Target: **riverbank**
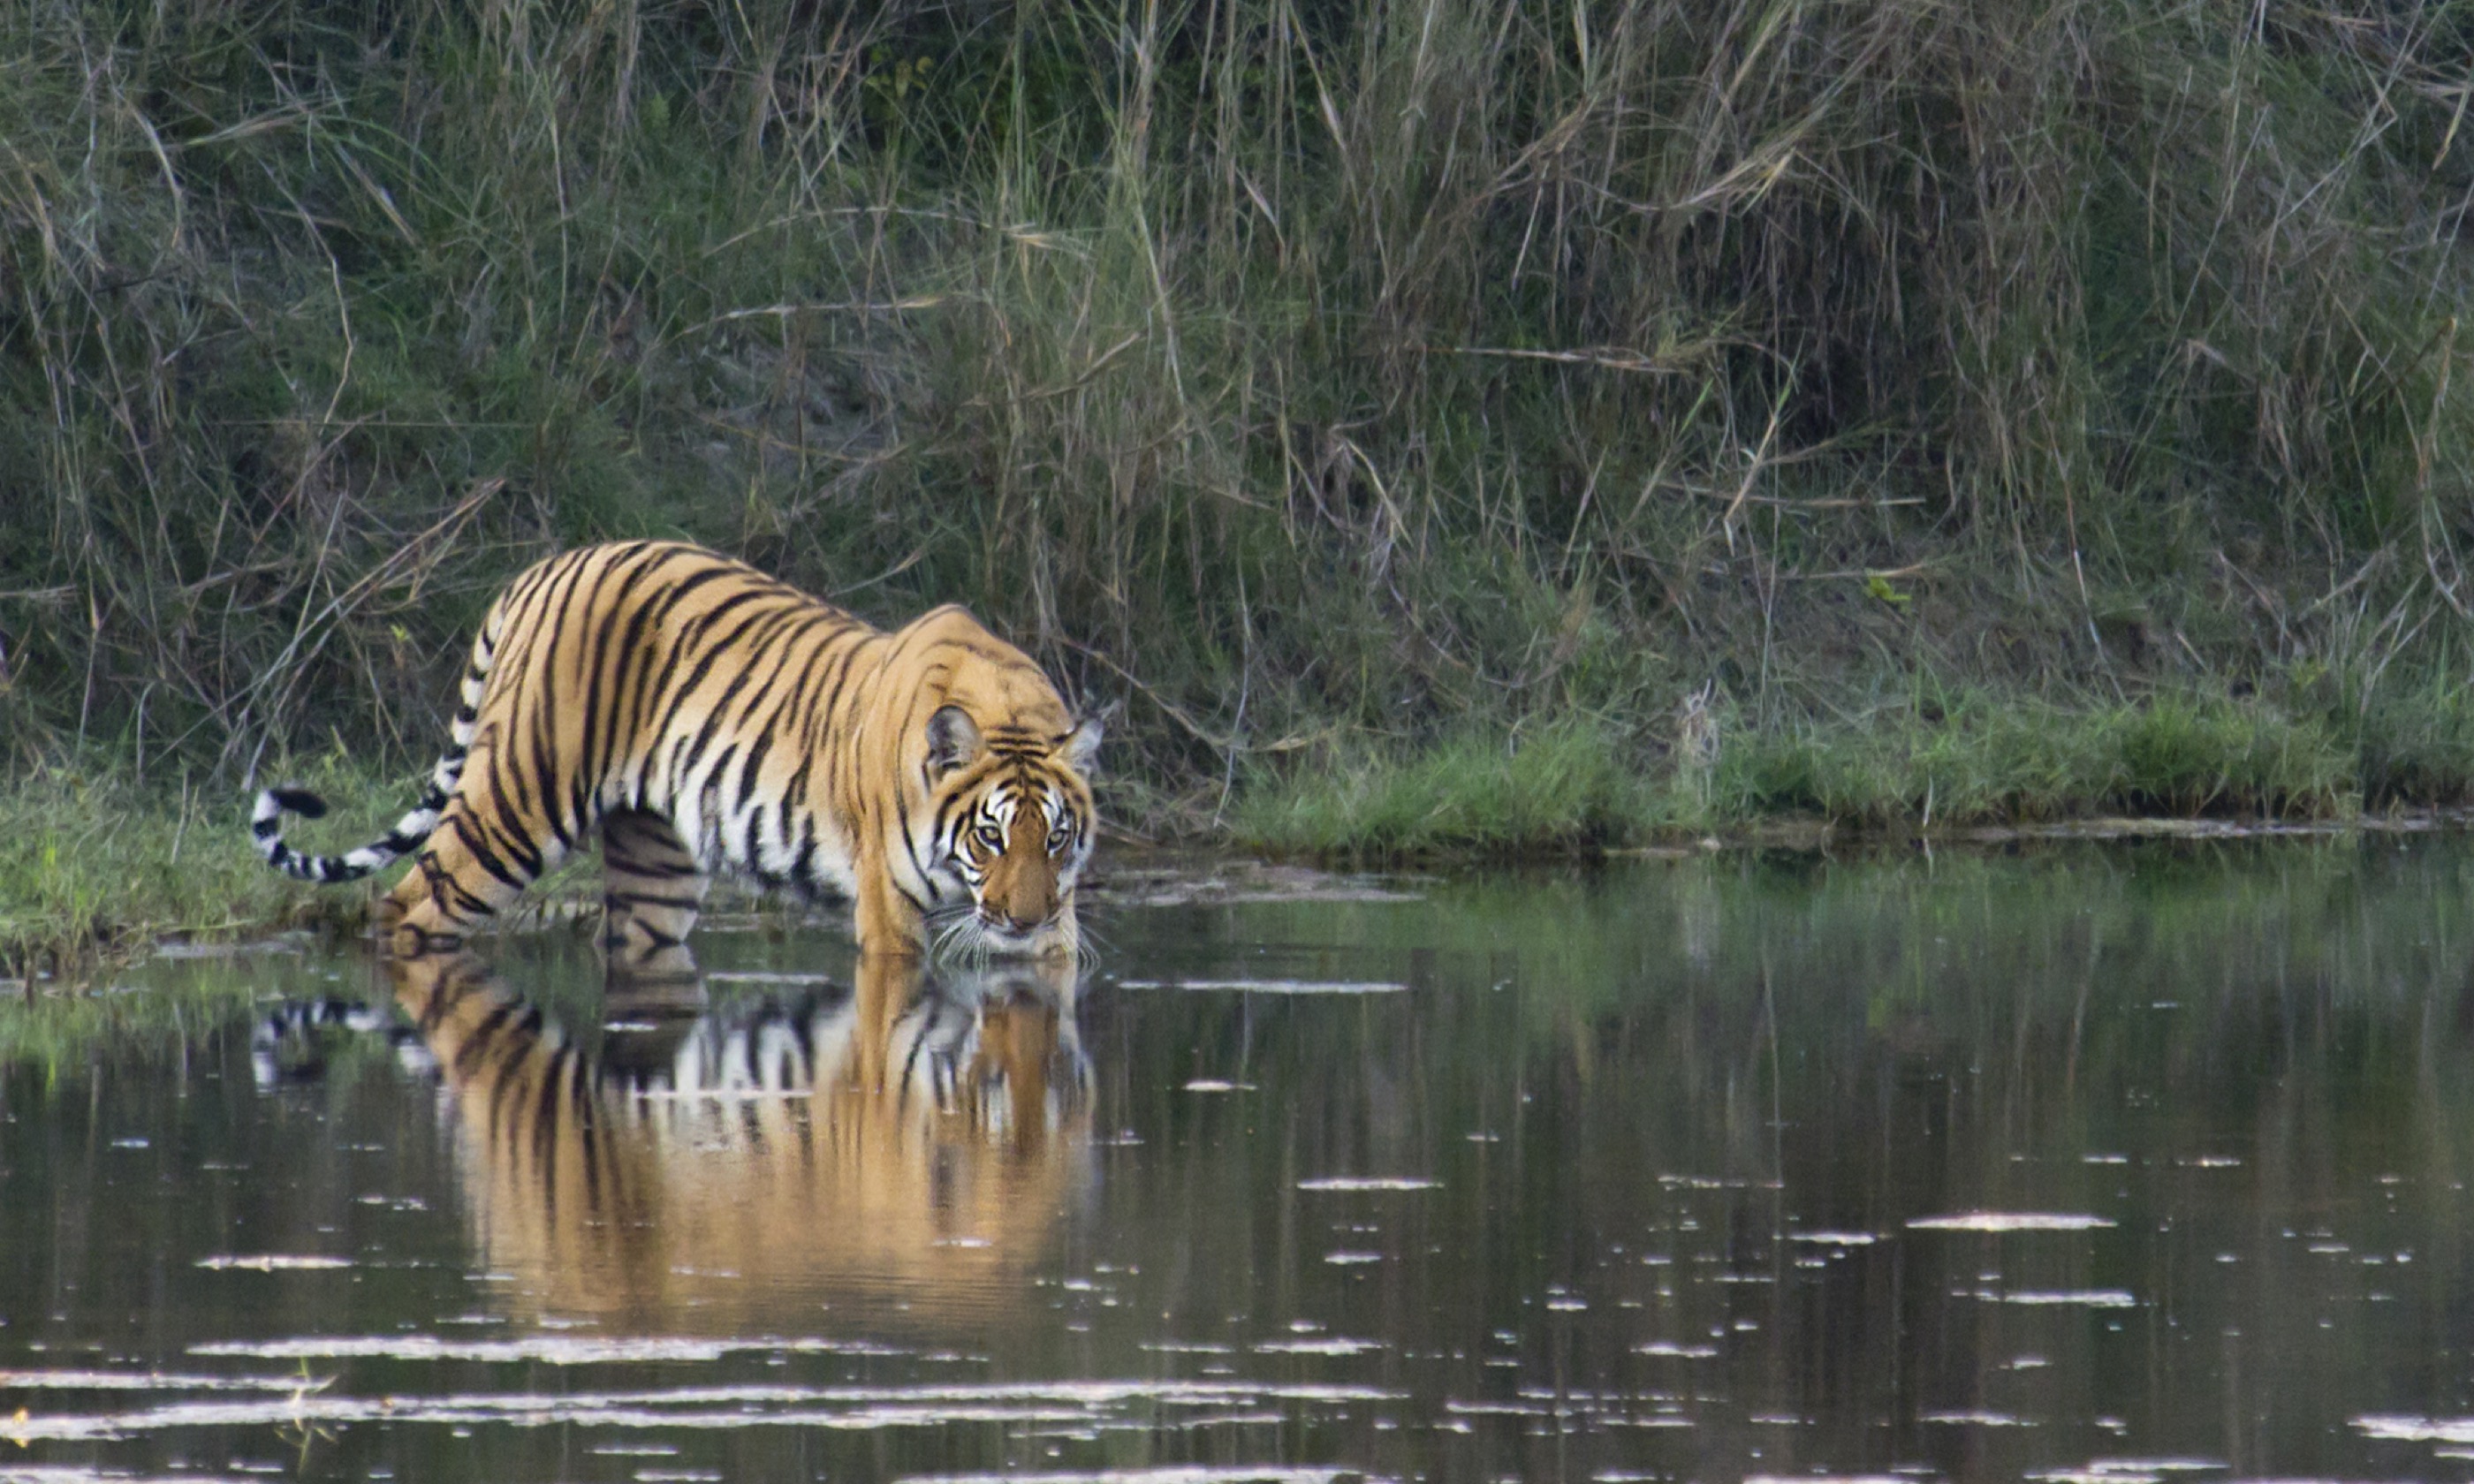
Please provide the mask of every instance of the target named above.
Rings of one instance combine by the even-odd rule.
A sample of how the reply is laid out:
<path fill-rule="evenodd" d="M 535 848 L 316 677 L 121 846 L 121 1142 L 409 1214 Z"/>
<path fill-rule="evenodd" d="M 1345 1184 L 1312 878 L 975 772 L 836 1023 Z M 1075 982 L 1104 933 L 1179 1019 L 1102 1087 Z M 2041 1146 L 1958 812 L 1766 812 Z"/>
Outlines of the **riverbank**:
<path fill-rule="evenodd" d="M 1765 728 L 1725 704 L 1691 700 L 1655 740 L 1599 718 L 1572 717 L 1517 732 L 1463 735 L 1432 749 L 1342 749 L 1327 768 L 1268 771 L 1227 810 L 1232 838 L 1247 849 L 1329 860 L 1448 859 L 1579 851 L 1826 826 L 1842 836 L 1911 837 L 2121 816 L 2320 823 L 2444 809 L 2474 798 L 2474 711 L 2458 686 L 2400 687 L 2375 708 L 2293 710 L 2262 697 L 2185 692 L 2070 706 L 2032 696 L 2004 697 L 1983 688 L 1907 696 Z"/>
<path fill-rule="evenodd" d="M 1455 865 L 1750 845 L 1813 849 L 1919 840 L 1961 845 L 2053 835 L 2236 832 L 2261 828 L 2437 827 L 2474 797 L 2474 709 L 2457 687 L 2399 687 L 2379 707 L 2293 712 L 2262 697 L 2179 694 L 2077 706 L 1974 690 L 1849 711 L 1825 724 L 1761 725 L 1723 697 L 1694 697 L 1655 730 L 1578 714 L 1517 729 L 1463 730 L 1428 747 L 1337 739 L 1233 764 L 1220 785 L 1172 790 L 1157 778 L 1112 768 L 1102 775 L 1104 811 L 1115 850 L 1152 845 L 1220 849 L 1320 865 Z M 0 979 L 62 974 L 159 941 L 232 942 L 298 926 L 349 933 L 365 924 L 376 887 L 312 888 L 270 873 L 250 844 L 243 793 L 149 780 L 101 758 L 88 771 L 40 770 L 0 784 Z M 380 832 L 418 792 L 420 780 L 331 755 L 289 772 L 334 803 L 329 819 L 292 826 L 304 848 L 341 850 Z M 596 865 L 574 862 L 526 898 L 537 922 L 590 912 L 597 891 Z"/>

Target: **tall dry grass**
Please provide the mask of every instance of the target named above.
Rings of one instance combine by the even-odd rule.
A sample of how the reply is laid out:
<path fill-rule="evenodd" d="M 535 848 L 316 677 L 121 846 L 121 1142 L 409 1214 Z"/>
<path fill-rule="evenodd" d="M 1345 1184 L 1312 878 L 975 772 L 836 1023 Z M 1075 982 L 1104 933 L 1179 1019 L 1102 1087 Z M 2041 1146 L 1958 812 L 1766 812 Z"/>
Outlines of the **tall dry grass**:
<path fill-rule="evenodd" d="M 2447 678 L 2469 614 L 2464 297 L 2469 12 L 2460 4 L 2291 8 L 2093 0 L 958 0 L 955 5 L 133 3 L 0 8 L 0 734 L 20 768 L 85 747 L 232 783 L 269 750 L 427 750 L 461 634 L 510 570 L 557 544 L 648 531 L 713 540 L 885 618 L 953 597 L 984 610 L 1081 691 L 1124 696 L 1152 802 L 1217 815 L 1246 776 L 1497 722 L 1577 716 L 1647 759 L 1684 696 L 1714 679 L 1739 729 L 1799 729 L 1923 672 L 2056 699 L 2226 690 L 2360 726 Z"/>

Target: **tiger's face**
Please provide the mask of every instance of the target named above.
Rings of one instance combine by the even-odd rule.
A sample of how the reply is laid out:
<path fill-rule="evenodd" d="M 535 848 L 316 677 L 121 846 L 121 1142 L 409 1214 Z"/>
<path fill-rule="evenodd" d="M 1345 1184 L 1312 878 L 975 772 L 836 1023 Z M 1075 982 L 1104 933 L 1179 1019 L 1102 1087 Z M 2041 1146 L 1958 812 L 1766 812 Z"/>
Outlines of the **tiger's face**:
<path fill-rule="evenodd" d="M 1097 827 L 1088 774 L 1102 736 L 1102 722 L 1088 719 L 1062 735 L 1017 728 L 981 728 L 958 706 L 947 706 L 930 718 L 929 767 L 935 783 L 940 870 L 968 891 L 968 900 L 931 920 L 934 948 L 1007 956 L 1070 957 L 1079 949 L 1073 889 L 1092 848 Z"/>

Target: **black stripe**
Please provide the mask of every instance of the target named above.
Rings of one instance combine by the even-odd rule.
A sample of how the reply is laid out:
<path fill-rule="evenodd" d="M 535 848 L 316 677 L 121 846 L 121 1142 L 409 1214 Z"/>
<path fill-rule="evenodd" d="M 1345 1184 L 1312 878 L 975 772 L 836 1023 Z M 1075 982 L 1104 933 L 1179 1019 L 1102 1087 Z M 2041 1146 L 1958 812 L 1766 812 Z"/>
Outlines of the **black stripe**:
<path fill-rule="evenodd" d="M 533 1114 L 533 1137 L 536 1155 L 543 1162 L 543 1184 L 546 1188 L 555 1189 L 556 1141 L 560 1097 L 563 1085 L 580 1086 L 582 1081 L 581 1059 L 562 1052 L 556 1070 L 562 1074 L 546 1079 L 536 1097 Z"/>
<path fill-rule="evenodd" d="M 755 737 L 747 752 L 741 770 L 737 811 L 744 811 L 755 795 L 759 782 L 762 766 L 771 747 L 775 734 L 772 728 L 766 727 L 757 730 Z"/>
<path fill-rule="evenodd" d="M 815 713 L 829 726 L 837 720 L 837 713 L 868 634 L 844 635 L 845 641 L 832 656 L 837 664 L 834 676 Z"/>
<path fill-rule="evenodd" d="M 928 867 L 919 860 L 914 833 L 910 826 L 910 812 L 906 790 L 897 787 L 892 791 L 900 836 L 906 853 L 922 880 L 929 880 L 931 874 Z M 932 838 L 932 842 L 941 847 L 942 842 Z M 905 896 L 910 895 L 905 888 Z"/>
<path fill-rule="evenodd" d="M 712 709 L 703 734 L 684 764 L 684 770 L 692 774 L 705 748 L 711 745 L 713 734 L 718 727 L 740 721 L 732 712 L 733 704 L 754 680 L 754 665 L 743 665 L 734 675 Z M 747 627 L 764 632 L 748 634 L 744 648 L 759 656 L 767 654 L 782 629 L 796 621 L 796 615 L 777 610 L 759 618 Z"/>
<path fill-rule="evenodd" d="M 470 855 L 485 872 L 514 890 L 521 891 L 528 881 L 511 874 L 506 864 L 489 843 L 477 824 L 468 825 L 466 814 L 456 814 L 443 822 L 463 845 Z"/>
<path fill-rule="evenodd" d="M 604 892 L 604 904 L 630 907 L 695 907 L 699 901 L 694 894 L 673 897 L 640 892 L 612 890 Z"/>
<path fill-rule="evenodd" d="M 582 792 L 598 784 L 611 739 L 601 722 L 605 664 L 612 652 L 612 640 L 626 617 L 625 601 L 633 586 L 615 561 L 601 565 L 584 598 L 577 640 L 579 671 L 584 689 L 581 700 L 582 729 L 576 752 L 576 776 L 569 784 L 576 798 L 576 824 L 579 834 L 588 822 Z M 605 601 L 604 594 L 615 583 L 618 590 Z"/>
<path fill-rule="evenodd" d="M 490 1041 L 495 1041 L 503 1026 L 514 1015 L 514 1003 L 502 1000 L 494 1004 L 476 1024 L 457 1051 L 451 1065 L 460 1076 L 470 1077 L 490 1055 Z"/>
<path fill-rule="evenodd" d="M 544 596 L 544 620 L 536 626 L 530 647 L 546 646 L 540 682 L 536 686 L 532 760 L 541 785 L 540 813 L 561 844 L 571 847 L 575 836 L 566 827 L 561 812 L 561 796 L 567 791 L 552 746 L 562 727 L 557 712 L 561 642 L 575 612 L 577 589 L 583 586 L 594 564 L 578 560 L 564 587 Z"/>
<path fill-rule="evenodd" d="M 804 884 L 815 883 L 814 861 L 818 844 L 813 812 L 802 811 L 797 846 L 790 867 L 793 875 Z"/>
<path fill-rule="evenodd" d="M 730 563 L 714 562 L 664 587 L 653 607 L 661 626 L 667 630 L 670 616 L 692 594 L 712 583 L 738 575 L 740 569 Z M 646 683 L 639 690 L 633 720 L 640 739 L 659 735 L 645 730 L 664 687 L 651 682 L 649 676 Z M 644 658 L 648 672 L 659 658 L 665 682 L 676 669 L 680 645 L 677 635 L 671 641 Z"/>
<path fill-rule="evenodd" d="M 579 1131 L 586 1201 L 591 1211 L 598 1212 L 605 1208 L 601 1181 L 602 1153 L 605 1146 L 592 1113 L 591 1089 L 583 1077 L 579 1076 L 570 1082 L 570 1104 Z"/>
<path fill-rule="evenodd" d="M 668 705 L 652 735 L 662 738 L 671 738 L 679 713 L 723 656 L 734 651 L 744 634 L 770 615 L 765 610 L 748 616 L 704 650 L 683 682 L 673 682 Z M 683 646 L 703 642 L 707 632 L 723 616 L 766 595 L 751 589 L 728 596 L 696 621 L 693 632 L 685 638 Z"/>

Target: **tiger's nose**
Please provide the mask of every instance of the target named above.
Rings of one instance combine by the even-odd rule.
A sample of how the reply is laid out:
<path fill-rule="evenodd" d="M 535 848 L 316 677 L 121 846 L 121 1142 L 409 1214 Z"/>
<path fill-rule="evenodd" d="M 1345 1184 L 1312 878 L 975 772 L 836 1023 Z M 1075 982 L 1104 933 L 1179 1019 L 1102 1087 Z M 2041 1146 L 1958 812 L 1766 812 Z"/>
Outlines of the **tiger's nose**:
<path fill-rule="evenodd" d="M 1039 925 L 1042 919 L 1037 916 L 1024 916 L 1005 906 L 991 903 L 982 908 L 982 917 L 990 925 L 1020 933 L 1026 933 Z"/>

